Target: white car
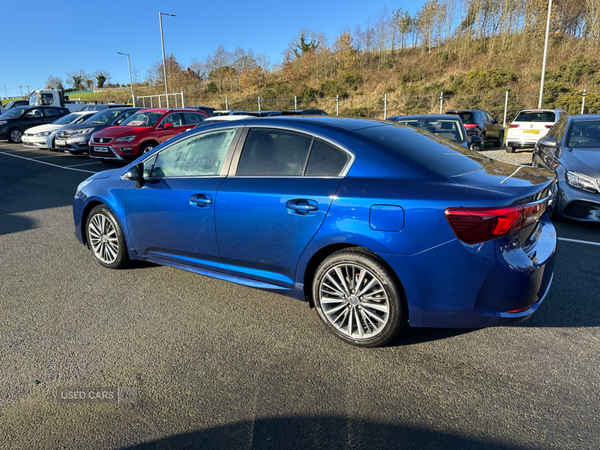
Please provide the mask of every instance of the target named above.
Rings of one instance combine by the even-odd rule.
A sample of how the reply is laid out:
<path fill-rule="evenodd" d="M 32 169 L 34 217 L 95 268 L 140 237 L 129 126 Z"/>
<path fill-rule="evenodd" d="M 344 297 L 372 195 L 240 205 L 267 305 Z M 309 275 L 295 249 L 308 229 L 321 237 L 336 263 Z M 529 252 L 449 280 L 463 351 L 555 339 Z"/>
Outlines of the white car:
<path fill-rule="evenodd" d="M 239 115 L 248 115 L 249 111 L 243 110 L 214 110 L 210 117 L 228 116 Z"/>
<path fill-rule="evenodd" d="M 33 147 L 43 149 L 53 149 L 55 136 L 62 127 L 83 122 L 98 112 L 99 111 L 84 111 L 82 112 L 74 112 L 62 117 L 50 124 L 46 124 L 30 128 L 22 135 L 22 144 L 26 147 Z"/>
<path fill-rule="evenodd" d="M 568 115 L 564 110 L 556 109 L 541 109 L 537 110 L 530 109 L 521 111 L 509 126 L 506 141 L 506 152 L 513 153 L 515 148 L 533 148 L 539 139 L 545 137 L 554 124 L 562 118 Z"/>

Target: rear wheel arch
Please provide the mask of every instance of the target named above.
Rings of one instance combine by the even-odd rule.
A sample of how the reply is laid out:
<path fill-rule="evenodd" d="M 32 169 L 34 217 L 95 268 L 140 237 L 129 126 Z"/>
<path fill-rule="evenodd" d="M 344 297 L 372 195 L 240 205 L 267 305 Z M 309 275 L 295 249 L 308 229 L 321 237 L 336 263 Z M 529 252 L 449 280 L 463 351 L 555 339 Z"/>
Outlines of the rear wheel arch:
<path fill-rule="evenodd" d="M 346 243 L 340 243 L 327 246 L 321 249 L 314 254 L 309 261 L 304 272 L 304 294 L 311 308 L 315 307 L 312 291 L 314 279 L 317 270 L 321 263 L 331 255 L 342 250 L 348 250 L 365 253 L 374 257 L 389 270 L 394 277 L 398 289 L 402 294 L 403 299 L 405 303 L 404 307 L 408 318 L 408 306 L 406 303 L 406 293 L 403 284 L 393 269 L 381 258 L 375 253 L 364 247 Z"/>

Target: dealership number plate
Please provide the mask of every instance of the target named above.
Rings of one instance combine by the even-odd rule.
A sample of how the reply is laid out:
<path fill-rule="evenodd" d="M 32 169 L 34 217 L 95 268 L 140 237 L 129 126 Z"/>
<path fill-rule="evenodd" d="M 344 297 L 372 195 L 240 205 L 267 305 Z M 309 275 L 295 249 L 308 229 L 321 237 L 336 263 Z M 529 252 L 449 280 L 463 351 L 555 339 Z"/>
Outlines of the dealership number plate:
<path fill-rule="evenodd" d="M 96 146 L 93 148 L 94 152 L 108 153 L 108 151 L 109 151 L 107 147 L 96 147 Z"/>
<path fill-rule="evenodd" d="M 66 146 L 66 142 L 67 141 L 63 140 L 56 139 L 55 141 L 55 145 L 58 147 L 64 147 Z"/>
<path fill-rule="evenodd" d="M 522 132 L 526 133 L 533 134 L 538 134 L 541 132 L 538 130 L 525 130 Z"/>

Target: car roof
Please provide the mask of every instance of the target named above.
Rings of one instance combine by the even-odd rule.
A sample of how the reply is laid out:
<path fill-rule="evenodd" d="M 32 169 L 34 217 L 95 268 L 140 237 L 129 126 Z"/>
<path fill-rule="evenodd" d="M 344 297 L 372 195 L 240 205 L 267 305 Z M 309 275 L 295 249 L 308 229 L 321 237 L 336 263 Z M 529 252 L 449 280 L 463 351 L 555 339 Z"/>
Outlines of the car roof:
<path fill-rule="evenodd" d="M 259 123 L 263 125 L 267 124 L 296 126 L 307 129 L 313 127 L 334 129 L 352 131 L 383 125 L 390 126 L 398 126 L 390 121 L 359 118 L 354 118 L 330 116 L 317 116 L 313 115 L 297 116 L 271 116 L 258 118 L 253 116 L 249 116 L 243 117 L 237 116 L 236 124 L 254 124 Z M 214 120 L 214 117 L 209 118 Z"/>
<path fill-rule="evenodd" d="M 411 120 L 420 119 L 424 119 L 445 120 L 455 120 L 459 121 L 461 120 L 459 116 L 452 117 L 448 117 L 453 115 L 451 114 L 425 114 L 423 115 L 417 115 L 403 116 L 398 118 L 398 120 L 402 121 L 407 119 Z"/>

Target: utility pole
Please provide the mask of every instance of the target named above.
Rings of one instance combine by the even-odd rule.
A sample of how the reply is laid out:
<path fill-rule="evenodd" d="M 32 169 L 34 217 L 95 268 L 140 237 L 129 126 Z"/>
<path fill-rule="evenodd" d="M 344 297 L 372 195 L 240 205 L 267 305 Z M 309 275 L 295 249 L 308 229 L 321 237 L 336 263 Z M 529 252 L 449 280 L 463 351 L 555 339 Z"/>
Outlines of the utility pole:
<path fill-rule="evenodd" d="M 24 86 L 19 86 L 21 95 L 22 98 L 23 96 L 22 91 L 22 87 Z"/>
<path fill-rule="evenodd" d="M 8 99 L 7 93 L 6 86 L 4 86 L 5 92 L 5 98 Z"/>
<path fill-rule="evenodd" d="M 160 31 L 161 35 L 163 66 L 164 79 L 165 87 L 165 91 L 167 103 L 167 108 L 169 108 L 168 86 L 167 81 L 167 73 L 165 56 L 164 43 L 163 31 L 162 20 L 162 15 L 173 16 L 171 17 L 176 17 L 176 15 L 172 14 L 159 12 Z"/>
<path fill-rule="evenodd" d="M 545 77 L 547 57 L 548 44 L 549 38 L 549 32 L 551 16 L 552 8 L 552 0 L 549 0 L 548 10 L 546 31 L 545 36 L 545 42 L 543 58 L 543 64 L 541 76 L 540 91 L 538 105 L 538 109 L 541 109 L 542 107 Z"/>

